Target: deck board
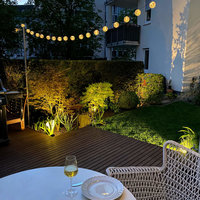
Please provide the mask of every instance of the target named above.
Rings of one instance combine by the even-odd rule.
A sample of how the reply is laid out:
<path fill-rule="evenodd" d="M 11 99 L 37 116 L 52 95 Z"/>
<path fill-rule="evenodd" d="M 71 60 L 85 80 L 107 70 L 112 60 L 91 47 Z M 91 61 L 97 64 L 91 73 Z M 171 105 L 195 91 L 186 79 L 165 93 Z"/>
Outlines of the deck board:
<path fill-rule="evenodd" d="M 130 138 L 106 131 L 105 131 L 88 126 L 84 128 L 54 137 L 50 137 L 44 134 L 39 133 L 29 129 L 22 131 L 13 129 L 9 130 L 9 134 L 10 144 L 7 146 L 0 146 L 0 177 L 2 177 L 25 170 L 41 167 L 56 166 L 63 166 L 66 154 L 75 154 L 77 157 L 79 167 L 87 168 L 90 169 L 105 173 L 106 168 L 110 166 L 162 166 L 162 148 L 154 145 L 149 144 Z"/>

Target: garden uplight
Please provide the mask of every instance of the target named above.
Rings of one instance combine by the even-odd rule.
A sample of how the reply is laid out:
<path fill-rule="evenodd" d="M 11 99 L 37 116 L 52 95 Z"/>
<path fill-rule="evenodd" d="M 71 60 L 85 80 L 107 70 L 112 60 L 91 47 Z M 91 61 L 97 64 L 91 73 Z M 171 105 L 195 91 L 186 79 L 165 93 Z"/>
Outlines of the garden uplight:
<path fill-rule="evenodd" d="M 84 38 L 83 34 L 80 34 L 79 37 L 80 41 L 81 40 Z"/>
<path fill-rule="evenodd" d="M 25 24 L 21 24 L 21 27 L 24 28 L 25 26 Z"/>
<path fill-rule="evenodd" d="M 62 41 L 62 37 L 58 37 L 57 39 L 58 41 Z"/>
<path fill-rule="evenodd" d="M 124 19 L 125 24 L 126 23 L 130 22 L 130 17 L 129 16 L 125 16 Z"/>
<path fill-rule="evenodd" d="M 30 33 L 30 29 L 27 29 L 26 32 L 29 33 Z"/>
<path fill-rule="evenodd" d="M 136 16 L 140 16 L 141 14 L 141 10 L 140 9 L 136 9 L 134 13 Z"/>
<path fill-rule="evenodd" d="M 86 33 L 86 37 L 89 38 L 91 37 L 91 35 L 88 31 L 88 33 Z"/>
<path fill-rule="evenodd" d="M 63 38 L 64 41 L 67 41 L 68 39 L 67 35 L 66 37 L 65 35 Z"/>
<path fill-rule="evenodd" d="M 42 34 L 40 34 L 40 38 L 43 39 L 44 37 L 44 35 Z"/>
<path fill-rule="evenodd" d="M 41 35 L 38 33 L 36 33 L 35 36 L 38 37 Z"/>
<path fill-rule="evenodd" d="M 99 35 L 99 30 L 95 30 L 94 33 L 94 35 L 97 35 L 95 36 Z"/>
<path fill-rule="evenodd" d="M 104 26 L 103 29 L 104 32 L 107 32 L 108 31 L 108 27 L 106 26 Z"/>
<path fill-rule="evenodd" d="M 54 36 L 52 36 L 52 40 L 55 41 L 56 39 L 56 37 Z"/>
<path fill-rule="evenodd" d="M 153 1 L 149 3 L 149 7 L 152 9 L 156 7 L 156 3 L 157 2 Z"/>
<path fill-rule="evenodd" d="M 33 35 L 34 35 L 34 31 L 30 31 L 30 34 Z"/>
<path fill-rule="evenodd" d="M 51 38 L 48 34 L 46 37 L 47 40 L 50 40 Z"/>
<path fill-rule="evenodd" d="M 76 40 L 75 39 L 75 36 L 71 36 L 70 39 L 72 41 Z"/>
<path fill-rule="evenodd" d="M 119 22 L 116 22 L 113 24 L 114 28 L 118 28 L 119 26 Z"/>

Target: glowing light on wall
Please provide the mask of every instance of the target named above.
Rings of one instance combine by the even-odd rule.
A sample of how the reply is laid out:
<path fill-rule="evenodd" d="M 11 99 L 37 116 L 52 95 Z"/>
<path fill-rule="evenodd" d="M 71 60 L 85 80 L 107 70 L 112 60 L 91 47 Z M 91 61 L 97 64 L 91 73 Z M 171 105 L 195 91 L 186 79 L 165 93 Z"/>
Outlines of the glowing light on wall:
<path fill-rule="evenodd" d="M 108 27 L 106 26 L 104 26 L 102 30 L 105 32 L 109 31 L 108 30 Z"/>
<path fill-rule="evenodd" d="M 119 22 L 116 22 L 113 24 L 114 28 L 118 28 L 119 26 Z"/>
<path fill-rule="evenodd" d="M 129 16 L 125 16 L 124 19 L 125 24 L 126 23 L 130 22 L 130 17 Z"/>

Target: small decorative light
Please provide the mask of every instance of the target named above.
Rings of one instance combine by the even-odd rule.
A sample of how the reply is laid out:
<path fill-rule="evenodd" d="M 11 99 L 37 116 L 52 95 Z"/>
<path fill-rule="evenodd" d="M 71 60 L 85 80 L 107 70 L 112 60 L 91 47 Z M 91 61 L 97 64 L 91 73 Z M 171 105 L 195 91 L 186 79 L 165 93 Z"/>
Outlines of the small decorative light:
<path fill-rule="evenodd" d="M 67 35 L 66 37 L 65 35 L 63 38 L 64 41 L 67 41 L 68 39 Z"/>
<path fill-rule="evenodd" d="M 15 28 L 15 31 L 16 33 L 20 31 L 20 29 L 19 28 Z"/>
<path fill-rule="evenodd" d="M 30 31 L 30 34 L 33 35 L 34 35 L 34 31 Z"/>
<path fill-rule="evenodd" d="M 29 33 L 30 33 L 30 29 L 26 29 L 26 32 Z"/>
<path fill-rule="evenodd" d="M 99 30 L 95 30 L 94 33 L 94 35 L 97 35 L 95 36 L 99 35 Z"/>
<path fill-rule="evenodd" d="M 117 22 L 116 22 L 113 24 L 114 28 L 118 28 L 119 27 L 119 23 Z"/>
<path fill-rule="evenodd" d="M 36 33 L 35 36 L 38 37 L 41 35 L 38 33 Z"/>
<path fill-rule="evenodd" d="M 40 38 L 43 39 L 44 37 L 44 35 L 42 34 L 40 34 Z"/>
<path fill-rule="evenodd" d="M 136 16 L 140 16 L 141 14 L 141 10 L 140 9 L 136 9 L 134 13 Z"/>
<path fill-rule="evenodd" d="M 88 31 L 88 33 L 86 33 L 86 37 L 89 38 L 91 37 L 91 35 Z"/>
<path fill-rule="evenodd" d="M 47 40 L 50 40 L 51 38 L 48 34 L 46 37 Z"/>
<path fill-rule="evenodd" d="M 104 32 L 107 32 L 108 31 L 108 27 L 106 26 L 104 26 L 103 29 Z"/>
<path fill-rule="evenodd" d="M 62 37 L 58 37 L 57 39 L 58 41 L 62 41 Z"/>
<path fill-rule="evenodd" d="M 129 16 L 125 16 L 124 19 L 125 24 L 126 23 L 130 22 L 130 17 Z"/>
<path fill-rule="evenodd" d="M 83 34 L 80 34 L 79 37 L 80 41 L 81 40 L 84 38 Z"/>
<path fill-rule="evenodd" d="M 72 41 L 76 40 L 75 39 L 75 36 L 71 36 L 70 39 Z"/>
<path fill-rule="evenodd" d="M 54 36 L 52 36 L 52 40 L 55 41 L 56 39 L 56 37 Z"/>
<path fill-rule="evenodd" d="M 149 7 L 152 9 L 156 7 L 156 3 L 157 2 L 153 1 L 149 3 Z"/>
<path fill-rule="evenodd" d="M 21 24 L 21 27 L 24 28 L 25 26 L 25 24 Z"/>

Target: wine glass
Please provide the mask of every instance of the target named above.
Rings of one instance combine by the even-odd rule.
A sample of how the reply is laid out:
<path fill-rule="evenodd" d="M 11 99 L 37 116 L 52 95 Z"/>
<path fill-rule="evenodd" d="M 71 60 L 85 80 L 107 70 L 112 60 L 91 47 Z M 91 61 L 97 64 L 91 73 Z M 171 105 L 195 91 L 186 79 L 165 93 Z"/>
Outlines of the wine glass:
<path fill-rule="evenodd" d="M 70 178 L 70 188 L 66 191 L 66 195 L 67 197 L 71 197 L 71 198 L 77 195 L 78 193 L 76 189 L 72 188 L 72 177 L 76 176 L 78 172 L 78 170 L 76 156 L 72 155 L 67 155 L 65 161 L 64 173 L 66 176 Z"/>

